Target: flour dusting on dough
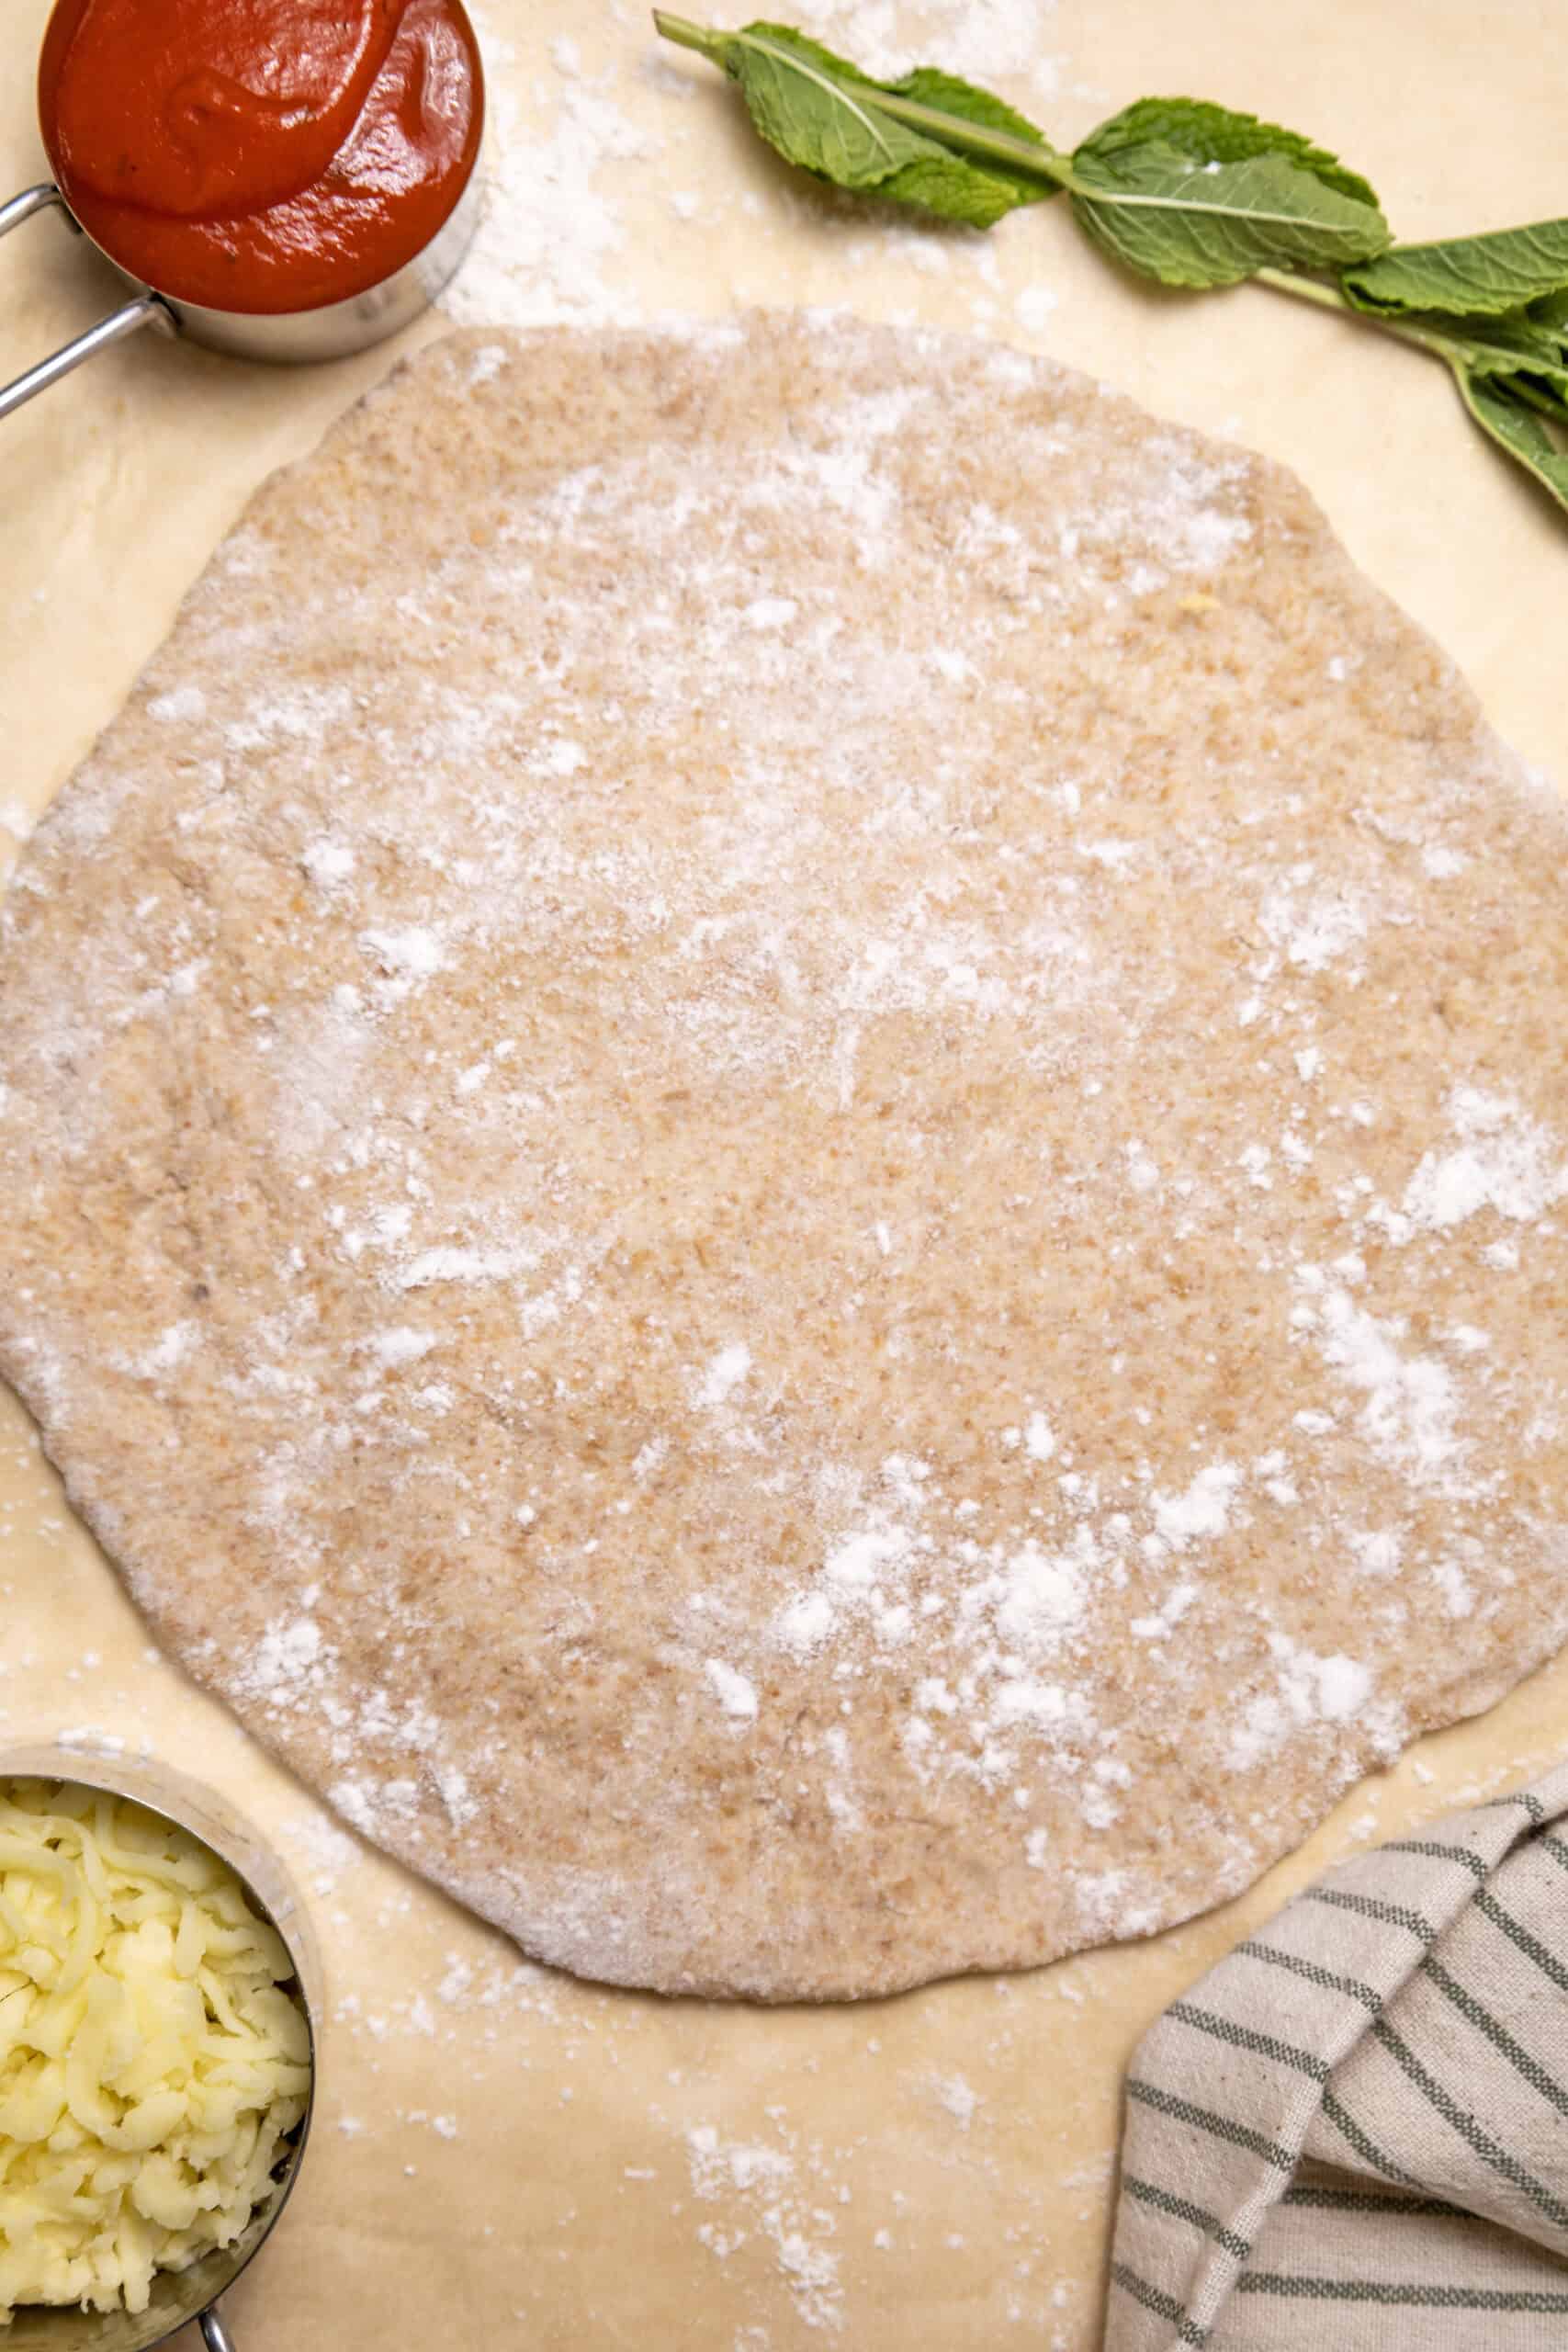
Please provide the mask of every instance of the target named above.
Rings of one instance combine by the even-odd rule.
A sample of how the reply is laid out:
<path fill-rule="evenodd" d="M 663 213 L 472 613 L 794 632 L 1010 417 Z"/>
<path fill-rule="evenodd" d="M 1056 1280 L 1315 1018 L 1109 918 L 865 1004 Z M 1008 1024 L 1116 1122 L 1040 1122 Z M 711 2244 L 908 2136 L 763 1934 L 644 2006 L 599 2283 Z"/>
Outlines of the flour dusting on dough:
<path fill-rule="evenodd" d="M 411 1860 L 550 1960 L 616 1981 L 773 1996 L 872 1991 L 1147 1931 L 1242 1886 L 1366 1767 L 1507 1685 L 1568 1630 L 1568 1363 L 1554 1301 L 1568 1280 L 1563 821 L 1482 730 L 1461 687 L 1353 573 L 1289 481 L 1018 353 L 814 315 L 652 335 L 463 334 L 423 356 L 256 503 L 186 605 L 175 637 L 28 846 L 3 923 L 0 1349 L 162 1637 L 369 1837 Z M 829 2310 L 826 2248 L 779 2202 L 777 2260 Z"/>

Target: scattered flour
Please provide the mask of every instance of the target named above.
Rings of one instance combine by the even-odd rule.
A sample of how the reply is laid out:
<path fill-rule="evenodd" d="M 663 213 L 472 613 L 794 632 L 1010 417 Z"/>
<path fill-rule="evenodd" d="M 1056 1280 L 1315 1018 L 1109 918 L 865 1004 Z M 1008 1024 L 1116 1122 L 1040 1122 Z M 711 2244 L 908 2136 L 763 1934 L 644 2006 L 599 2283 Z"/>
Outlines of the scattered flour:
<path fill-rule="evenodd" d="M 1223 1534 L 1228 1526 L 1233 1501 L 1240 1482 L 1240 1472 L 1231 1464 L 1221 1461 L 1200 1471 L 1184 1492 L 1174 1497 L 1156 1492 L 1153 1499 L 1156 1532 L 1166 1542 L 1179 1549 L 1193 1541 Z"/>
<path fill-rule="evenodd" d="M 322 1658 L 322 1638 L 318 1624 L 307 1616 L 268 1628 L 249 1662 L 247 1679 L 252 1689 L 276 1705 L 296 1704 L 308 1690 Z"/>
<path fill-rule="evenodd" d="M 743 1342 L 731 1342 L 718 1351 L 707 1366 L 697 1387 L 696 1399 L 699 1406 L 711 1408 L 727 1404 L 739 1386 L 745 1382 L 753 1366 L 750 1349 Z"/>
<path fill-rule="evenodd" d="M 1286 888 L 1272 893 L 1264 900 L 1260 920 L 1265 934 L 1281 951 L 1288 964 L 1309 973 L 1321 971 L 1366 937 L 1371 922 L 1367 909 L 1345 894 L 1318 891 L 1303 898 L 1295 888 Z"/>
<path fill-rule="evenodd" d="M 1296 1310 L 1314 1334 L 1323 1358 L 1350 1387 L 1363 1395 L 1359 1424 L 1375 1453 L 1411 1479 L 1412 1484 L 1460 1495 L 1472 1491 L 1461 1475 L 1467 1446 L 1457 1427 L 1462 1399 L 1453 1370 L 1434 1355 L 1403 1353 L 1398 1343 L 1406 1336 L 1403 1320 L 1384 1321 L 1359 1306 L 1344 1288 L 1330 1288 L 1310 1307 Z"/>
<path fill-rule="evenodd" d="M 723 2199 L 772 2243 L 776 2267 L 790 2295 L 797 2318 L 808 2327 L 837 2333 L 844 2324 L 840 2256 L 827 2242 L 836 2231 L 835 2218 L 797 2184 L 795 2161 L 786 2151 L 764 2143 L 724 2140 L 713 2125 L 697 2125 L 686 2133 L 686 2151 L 693 2188 L 700 2199 Z M 741 2236 L 710 2227 L 697 2234 L 722 2260 L 744 2240 Z"/>
<path fill-rule="evenodd" d="M 1030 1417 L 1024 1427 L 1023 1441 L 1026 1453 L 1031 1459 L 1043 1463 L 1049 1461 L 1055 1453 L 1055 1439 L 1044 1413 L 1035 1410 Z"/>
<path fill-rule="evenodd" d="M 980 2103 L 979 2097 L 961 2073 L 932 2077 L 932 2091 L 939 2103 L 957 2122 L 961 2131 L 967 2132 Z"/>
<path fill-rule="evenodd" d="M 1277 1753 L 1295 1730 L 1316 1724 L 1343 1724 L 1365 1711 L 1373 1693 L 1372 1677 L 1365 1665 L 1342 1654 L 1320 1656 L 1276 1633 L 1268 1639 L 1276 1671 L 1274 1688 L 1248 1701 L 1230 1736 L 1226 1759 L 1234 1770 L 1249 1771 L 1262 1759 Z"/>
<path fill-rule="evenodd" d="M 754 1685 L 742 1674 L 720 1659 L 709 1657 L 705 1662 L 705 1672 L 726 1714 L 740 1723 L 753 1721 L 758 1713 L 758 1697 Z"/>
<path fill-rule="evenodd" d="M 1568 1154 L 1547 1129 L 1523 1113 L 1516 1102 L 1471 1088 L 1461 1088 L 1450 1096 L 1448 1117 L 1460 1141 L 1450 1152 L 1426 1152 L 1407 1186 L 1402 1206 L 1410 1228 L 1429 1231 L 1447 1231 L 1487 1209 L 1516 1223 L 1532 1224 L 1568 1195 Z"/>
<path fill-rule="evenodd" d="M 311 879 L 323 888 L 348 879 L 355 872 L 356 859 L 355 851 L 346 843 L 325 837 L 307 843 L 301 854 L 301 861 Z"/>

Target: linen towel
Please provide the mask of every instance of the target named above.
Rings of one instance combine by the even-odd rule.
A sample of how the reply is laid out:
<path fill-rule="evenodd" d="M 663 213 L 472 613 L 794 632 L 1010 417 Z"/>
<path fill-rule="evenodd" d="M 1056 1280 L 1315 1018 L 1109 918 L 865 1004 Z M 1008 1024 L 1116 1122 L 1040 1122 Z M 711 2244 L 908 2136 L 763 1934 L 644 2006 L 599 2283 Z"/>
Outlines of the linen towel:
<path fill-rule="evenodd" d="M 1105 2352 L 1568 2352 L 1568 1764 L 1529 1787 L 1340 1864 L 1247 1939 L 1160 2017 L 1135 2052 L 1128 2081 Z"/>

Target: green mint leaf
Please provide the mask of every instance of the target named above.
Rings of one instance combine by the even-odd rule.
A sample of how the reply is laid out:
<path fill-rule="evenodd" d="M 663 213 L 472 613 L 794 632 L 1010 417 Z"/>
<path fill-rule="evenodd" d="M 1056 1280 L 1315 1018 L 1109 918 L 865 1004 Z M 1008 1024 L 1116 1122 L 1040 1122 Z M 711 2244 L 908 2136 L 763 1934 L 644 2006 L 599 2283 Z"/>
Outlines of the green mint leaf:
<path fill-rule="evenodd" d="M 737 83 L 758 132 L 784 160 L 840 188 L 919 208 L 951 222 L 985 229 L 1020 205 L 1041 200 L 1054 192 L 1055 181 L 1043 166 L 1053 154 L 1037 130 L 1011 108 L 960 80 L 928 69 L 883 85 L 822 45 L 785 26 L 759 20 L 732 34 L 708 34 L 660 15 L 659 29 L 714 58 Z M 1013 152 L 1037 146 L 1043 165 L 1037 175 L 1019 164 Z"/>
<path fill-rule="evenodd" d="M 1098 133 L 1072 156 L 1075 215 L 1096 243 L 1128 267 L 1171 286 L 1200 288 L 1234 285 L 1263 268 L 1336 270 L 1377 253 L 1387 243 L 1389 232 L 1380 209 L 1325 184 L 1311 169 L 1280 153 L 1260 153 L 1235 162 L 1201 162 L 1163 140 L 1100 147 Z"/>
<path fill-rule="evenodd" d="M 1540 414 L 1511 395 L 1506 386 L 1495 379 L 1456 366 L 1455 374 L 1461 393 L 1475 423 L 1509 456 L 1521 465 L 1562 507 L 1568 510 L 1568 442 L 1561 430 L 1554 435 Z M 1568 412 L 1563 412 L 1562 425 L 1568 428 Z"/>
<path fill-rule="evenodd" d="M 1562 295 L 1568 287 L 1568 218 L 1471 237 L 1396 246 L 1347 275 L 1344 288 L 1358 306 L 1368 310 L 1438 311 L 1452 315 L 1497 315 Z"/>
<path fill-rule="evenodd" d="M 1181 96 L 1139 100 L 1100 126 L 1081 146 L 1077 154 L 1112 157 L 1118 149 L 1158 141 L 1201 164 L 1242 162 L 1258 155 L 1276 154 L 1309 172 L 1322 186 L 1376 210 L 1379 201 L 1369 183 L 1303 136 L 1250 115 Z"/>
<path fill-rule="evenodd" d="M 784 27 L 759 22 L 728 37 L 722 62 L 739 87 L 758 132 L 788 162 L 843 188 L 875 192 L 909 164 L 940 155 L 934 145 L 891 119 L 872 103 L 874 94 L 867 76 L 816 42 Z"/>
<path fill-rule="evenodd" d="M 883 199 L 910 206 L 953 224 L 987 231 L 1012 209 L 1047 198 L 1054 191 L 1047 183 L 1028 184 L 981 168 L 972 163 L 937 149 L 931 156 L 915 156 L 874 191 Z"/>

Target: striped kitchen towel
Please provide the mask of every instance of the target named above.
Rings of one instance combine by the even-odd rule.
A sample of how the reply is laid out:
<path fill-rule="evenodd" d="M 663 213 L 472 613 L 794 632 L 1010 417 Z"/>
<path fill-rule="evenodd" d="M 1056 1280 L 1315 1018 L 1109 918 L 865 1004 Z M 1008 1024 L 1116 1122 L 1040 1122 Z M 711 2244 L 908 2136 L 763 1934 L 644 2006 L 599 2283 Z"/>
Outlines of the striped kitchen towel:
<path fill-rule="evenodd" d="M 1128 2084 L 1105 2352 L 1568 2352 L 1568 1765 L 1528 1789 L 1357 1857 L 1299 1895 L 1163 2014 L 1135 2052 Z"/>

